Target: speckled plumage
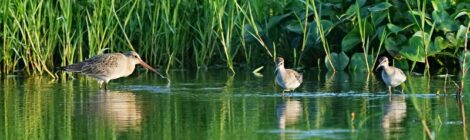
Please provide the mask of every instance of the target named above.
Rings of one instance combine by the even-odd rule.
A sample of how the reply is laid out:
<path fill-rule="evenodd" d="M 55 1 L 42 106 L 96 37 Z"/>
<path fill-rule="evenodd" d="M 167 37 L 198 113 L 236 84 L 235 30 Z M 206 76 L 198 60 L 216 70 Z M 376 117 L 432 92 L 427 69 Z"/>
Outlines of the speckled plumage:
<path fill-rule="evenodd" d="M 83 60 L 85 61 L 75 63 L 64 67 L 64 70 L 68 72 L 76 72 L 88 76 L 96 78 L 100 84 L 100 89 L 104 83 L 104 88 L 107 89 L 107 85 L 109 81 L 115 79 L 128 76 L 133 73 L 136 64 L 140 64 L 146 68 L 152 71 L 156 72 L 156 70 L 141 60 L 140 56 L 136 52 L 133 51 L 122 54 L 123 53 L 111 53 L 99 55 L 93 57 L 89 59 Z"/>
<path fill-rule="evenodd" d="M 276 67 L 277 72 L 276 79 L 276 83 L 283 89 L 283 93 L 285 91 L 292 91 L 299 87 L 303 81 L 303 75 L 299 73 L 294 70 L 290 69 L 285 69 L 284 64 L 284 59 L 280 57 L 279 56 L 276 60 L 277 68 Z"/>
<path fill-rule="evenodd" d="M 406 76 L 402 70 L 398 68 L 391 66 L 389 66 L 389 62 L 387 57 L 383 57 L 379 60 L 380 62 L 377 68 L 378 69 L 379 67 L 383 67 L 383 69 L 381 73 L 382 78 L 384 82 L 388 87 L 389 89 L 389 93 L 391 93 L 391 89 L 392 87 L 396 87 L 398 86 L 405 81 L 406 81 Z"/>

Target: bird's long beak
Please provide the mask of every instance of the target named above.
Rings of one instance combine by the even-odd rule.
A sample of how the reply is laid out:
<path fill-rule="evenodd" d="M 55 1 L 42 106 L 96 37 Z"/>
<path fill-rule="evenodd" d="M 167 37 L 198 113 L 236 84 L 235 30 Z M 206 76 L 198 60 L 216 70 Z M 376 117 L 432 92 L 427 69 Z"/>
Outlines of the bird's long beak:
<path fill-rule="evenodd" d="M 380 62 L 380 64 L 376 67 L 375 71 L 377 71 L 381 66 L 382 68 L 382 63 L 384 62 Z"/>
<path fill-rule="evenodd" d="M 142 60 L 139 64 L 148 69 L 156 73 L 158 72 L 153 68 L 143 61 Z"/>
<path fill-rule="evenodd" d="M 167 78 L 153 68 L 146 63 L 144 61 L 140 60 L 140 63 L 137 64 L 139 64 L 153 72 L 157 74 L 162 78 Z"/>

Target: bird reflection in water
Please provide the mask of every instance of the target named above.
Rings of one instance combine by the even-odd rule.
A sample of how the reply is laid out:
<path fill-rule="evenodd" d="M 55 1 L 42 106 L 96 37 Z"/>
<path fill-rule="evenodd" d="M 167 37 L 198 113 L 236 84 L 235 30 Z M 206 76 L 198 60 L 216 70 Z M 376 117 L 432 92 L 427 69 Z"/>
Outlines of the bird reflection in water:
<path fill-rule="evenodd" d="M 300 101 L 294 99 L 286 98 L 288 99 L 283 99 L 283 103 L 278 106 L 277 111 L 277 115 L 278 125 L 281 131 L 281 138 L 285 139 L 285 131 L 286 127 L 291 126 L 293 126 L 298 123 L 299 120 L 301 115 L 302 115 L 302 106 Z"/>
<path fill-rule="evenodd" d="M 405 97 L 402 95 L 391 95 L 390 101 L 388 105 L 387 105 L 385 109 L 385 113 L 382 120 L 382 126 L 384 130 L 384 138 L 387 139 L 400 139 L 405 130 L 405 129 L 401 124 L 404 120 L 406 117 L 407 105 L 406 107 Z"/>
<path fill-rule="evenodd" d="M 104 117 L 111 121 L 116 128 L 121 131 L 131 129 L 135 129 L 133 130 L 139 129 L 142 119 L 141 109 L 136 100 L 136 96 L 131 92 L 112 91 L 109 91 L 98 94 L 97 98 L 99 102 L 99 108 L 100 112 L 104 115 Z"/>

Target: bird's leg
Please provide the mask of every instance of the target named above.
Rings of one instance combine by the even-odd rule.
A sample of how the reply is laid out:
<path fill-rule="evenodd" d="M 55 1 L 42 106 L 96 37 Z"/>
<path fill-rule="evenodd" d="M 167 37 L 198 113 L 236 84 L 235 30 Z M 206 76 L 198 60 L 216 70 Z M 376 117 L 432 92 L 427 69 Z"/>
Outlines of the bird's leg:
<path fill-rule="evenodd" d="M 98 81 L 99 85 L 99 89 L 102 89 L 103 85 L 103 81 L 100 80 Z"/>
<path fill-rule="evenodd" d="M 282 90 L 282 95 L 281 93 L 282 97 L 284 97 L 284 94 L 285 90 Z"/>
<path fill-rule="evenodd" d="M 104 89 L 107 90 L 108 82 L 104 82 L 103 85 L 104 83 Z"/>
<path fill-rule="evenodd" d="M 391 86 L 388 86 L 389 90 L 389 94 L 391 95 L 392 93 Z"/>

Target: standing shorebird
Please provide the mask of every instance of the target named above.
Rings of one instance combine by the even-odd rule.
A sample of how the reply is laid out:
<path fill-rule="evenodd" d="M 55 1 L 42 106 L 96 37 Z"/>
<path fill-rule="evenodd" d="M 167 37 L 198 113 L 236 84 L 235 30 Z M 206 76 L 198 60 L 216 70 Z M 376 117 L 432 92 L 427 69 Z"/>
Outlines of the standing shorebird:
<path fill-rule="evenodd" d="M 388 87 L 389 91 L 389 94 L 393 93 L 392 92 L 391 88 L 394 87 L 398 86 L 406 80 L 406 76 L 402 70 L 398 68 L 391 66 L 389 66 L 389 62 L 387 57 L 383 57 L 378 61 L 380 62 L 376 69 L 376 71 L 379 67 L 383 67 L 383 69 L 381 75 L 384 82 Z"/>
<path fill-rule="evenodd" d="M 277 73 L 276 78 L 276 82 L 283 90 L 282 94 L 284 95 L 284 92 L 287 91 L 292 91 L 299 87 L 303 81 L 303 75 L 291 69 L 285 69 L 284 64 L 284 59 L 280 57 L 279 56 L 276 60 L 276 71 Z"/>
<path fill-rule="evenodd" d="M 101 89 L 104 85 L 104 89 L 107 89 L 107 85 L 109 82 L 111 80 L 123 77 L 126 77 L 133 73 L 136 64 L 139 64 L 148 69 L 154 72 L 158 73 L 156 70 L 144 62 L 136 52 L 133 51 L 122 54 L 123 53 L 111 53 L 99 55 L 93 57 L 77 63 L 62 67 L 65 71 L 70 72 L 76 72 L 84 75 L 93 77 L 97 79 L 100 85 Z"/>

